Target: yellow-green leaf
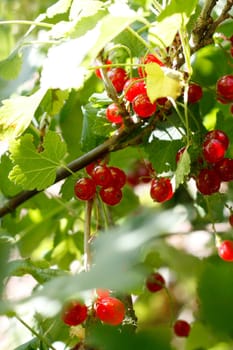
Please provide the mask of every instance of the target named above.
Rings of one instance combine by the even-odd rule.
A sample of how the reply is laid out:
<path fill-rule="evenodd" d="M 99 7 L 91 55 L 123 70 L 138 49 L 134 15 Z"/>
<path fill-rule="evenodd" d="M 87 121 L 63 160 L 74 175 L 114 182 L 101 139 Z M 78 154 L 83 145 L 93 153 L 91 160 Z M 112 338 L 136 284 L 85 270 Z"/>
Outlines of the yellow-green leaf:
<path fill-rule="evenodd" d="M 158 98 L 163 97 L 170 97 L 176 99 L 181 93 L 183 85 L 183 79 L 181 73 L 171 69 L 165 68 L 161 68 L 158 64 L 154 63 L 148 63 L 145 68 L 147 74 L 146 83 L 147 89 L 147 93 L 149 98 L 152 103 Z"/>
<path fill-rule="evenodd" d="M 0 108 L 0 140 L 7 140 L 9 141 L 16 138 L 22 134 L 26 129 L 29 125 L 33 117 L 35 112 L 43 97 L 46 91 L 41 89 L 37 91 L 37 92 L 30 96 L 18 96 L 14 98 L 8 99 L 2 101 L 2 105 Z"/>

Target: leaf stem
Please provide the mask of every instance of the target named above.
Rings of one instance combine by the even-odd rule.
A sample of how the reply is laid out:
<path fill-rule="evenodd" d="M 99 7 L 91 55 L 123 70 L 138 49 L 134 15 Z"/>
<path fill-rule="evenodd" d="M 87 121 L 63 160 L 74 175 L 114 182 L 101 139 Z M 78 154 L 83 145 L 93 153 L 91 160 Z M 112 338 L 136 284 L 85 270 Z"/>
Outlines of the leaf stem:
<path fill-rule="evenodd" d="M 33 25 L 39 27 L 51 29 L 54 26 L 51 24 L 43 22 L 39 22 L 26 20 L 6 20 L 4 21 L 0 21 L 0 25 L 4 25 L 8 24 L 6 25 L 16 24 L 29 25 Z"/>
<path fill-rule="evenodd" d="M 23 325 L 34 335 L 43 343 L 47 345 L 49 349 L 56 350 L 48 341 L 47 339 L 42 336 L 42 335 L 38 333 L 32 328 L 22 319 L 18 316 L 16 314 L 15 318 Z"/>

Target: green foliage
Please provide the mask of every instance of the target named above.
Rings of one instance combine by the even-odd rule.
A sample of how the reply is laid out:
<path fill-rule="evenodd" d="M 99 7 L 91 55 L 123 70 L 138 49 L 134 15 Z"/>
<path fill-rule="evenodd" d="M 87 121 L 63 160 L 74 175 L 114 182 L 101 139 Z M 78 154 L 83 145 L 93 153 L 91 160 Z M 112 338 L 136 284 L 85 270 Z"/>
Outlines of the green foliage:
<path fill-rule="evenodd" d="M 9 175 L 9 179 L 24 188 L 30 190 L 34 189 L 41 190 L 46 188 L 54 183 L 56 176 L 56 170 L 62 163 L 63 158 L 66 154 L 66 146 L 58 135 L 51 131 L 45 136 L 43 144 L 43 151 L 39 153 L 33 143 L 33 136 L 29 134 L 25 134 L 21 139 L 11 143 L 10 149 L 11 157 L 15 165 Z"/>
<path fill-rule="evenodd" d="M 230 51 L 232 31 L 232 11 L 225 13 L 227 1 L 157 1 L 131 0 L 127 1 L 65 0 L 32 2 L 28 0 L 16 1 L 2 0 L 0 28 L 0 95 L 2 99 L 0 110 L 0 260 L 1 264 L 0 281 L 0 314 L 7 317 L 7 338 L 5 347 L 0 343 L 0 349 L 30 350 L 49 349 L 90 349 L 229 350 L 233 347 L 232 310 L 232 263 L 223 262 L 217 254 L 217 244 L 224 239 L 232 239 L 233 230 L 228 220 L 232 212 L 233 181 L 222 182 L 220 191 L 205 197 L 197 190 L 196 179 L 200 169 L 217 167 L 203 160 L 203 140 L 207 131 L 214 129 L 224 130 L 231 142 L 224 157 L 233 158 L 233 135 L 232 100 L 225 104 L 217 99 L 216 82 L 223 75 L 232 74 L 233 57 Z M 122 200 L 116 205 L 107 205 L 101 198 L 101 186 L 97 185 L 95 197 L 88 201 L 79 200 L 73 189 L 78 178 L 91 176 L 84 167 L 94 162 L 118 167 L 126 173 L 126 183 L 122 189 Z M 124 69 L 129 77 L 138 77 L 145 82 L 148 98 L 158 105 L 153 115 L 143 118 L 135 114 L 133 104 L 126 100 L 125 92 L 113 90 L 115 82 L 108 77 L 108 71 L 119 67 Z M 126 316 L 121 325 L 114 327 L 100 322 L 94 312 L 97 288 L 111 289 L 111 295 L 118 298 L 125 304 Z M 76 298 L 88 305 L 88 319 L 77 327 L 70 327 L 63 323 L 61 313 L 65 302 Z M 151 179 L 158 177 L 170 178 L 174 194 L 170 200 L 157 202 L 150 197 Z M 145 282 L 150 272 L 160 272 L 165 278 L 165 287 L 156 294 L 148 291 Z M 172 329 L 175 319 L 186 318 L 192 326 L 188 338 L 178 339 Z M 106 117 L 106 109 L 112 101 L 119 106 L 123 117 L 123 124 L 110 123 Z M 190 103 L 186 93 L 190 82 L 200 84 L 203 90 L 203 97 L 195 103 Z M 153 62 L 143 64 L 142 58 L 152 53 L 162 61 L 161 66 Z M 32 282 L 32 287 L 26 286 L 27 294 L 21 296 L 21 284 Z M 104 74 L 101 80 L 95 71 L 100 65 Z M 177 162 L 177 153 L 181 148 L 186 149 Z M 141 77 L 139 67 L 143 68 L 146 76 Z M 112 62 L 106 68 L 106 59 Z M 166 96 L 166 102 L 157 99 Z"/>

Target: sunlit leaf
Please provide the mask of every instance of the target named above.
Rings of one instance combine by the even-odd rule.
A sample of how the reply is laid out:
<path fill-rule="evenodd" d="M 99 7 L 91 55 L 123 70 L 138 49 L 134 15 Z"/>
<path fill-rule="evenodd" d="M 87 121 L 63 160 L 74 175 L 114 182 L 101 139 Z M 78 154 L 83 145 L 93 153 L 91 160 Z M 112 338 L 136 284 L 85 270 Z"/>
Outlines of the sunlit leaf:
<path fill-rule="evenodd" d="M 37 92 L 30 96 L 20 96 L 2 101 L 2 105 L 0 108 L 0 140 L 11 140 L 16 138 L 22 134 L 27 128 L 31 122 L 35 112 L 43 97 L 45 93 L 45 90 L 41 89 L 37 91 Z"/>
<path fill-rule="evenodd" d="M 43 145 L 44 149 L 42 152 L 38 152 L 33 143 L 33 136 L 30 134 L 26 134 L 20 139 L 13 142 L 10 147 L 11 157 L 15 165 L 9 175 L 10 180 L 18 184 L 23 186 L 23 188 L 30 190 L 34 189 L 41 190 L 53 184 L 56 177 L 56 170 L 60 165 L 66 153 L 66 146 L 55 132 L 49 131 L 46 135 Z"/>
<path fill-rule="evenodd" d="M 147 89 L 147 93 L 151 101 L 154 102 L 157 98 L 164 97 L 170 97 L 176 99 L 181 93 L 183 85 L 182 79 L 182 75 L 178 72 L 173 70 L 167 69 L 162 69 L 158 64 L 154 63 L 148 63 L 145 68 L 147 74 L 146 83 Z"/>
<path fill-rule="evenodd" d="M 190 168 L 191 162 L 189 154 L 187 148 L 186 148 L 179 161 L 178 160 L 177 168 L 175 174 L 176 189 L 177 188 L 178 188 L 180 184 L 184 183 L 185 179 L 185 178 L 190 172 Z"/>
<path fill-rule="evenodd" d="M 14 52 L 4 60 L 0 61 L 0 77 L 7 80 L 14 79 L 17 77 L 20 72 L 22 65 L 22 57 L 19 53 L 18 51 L 16 52 Z"/>

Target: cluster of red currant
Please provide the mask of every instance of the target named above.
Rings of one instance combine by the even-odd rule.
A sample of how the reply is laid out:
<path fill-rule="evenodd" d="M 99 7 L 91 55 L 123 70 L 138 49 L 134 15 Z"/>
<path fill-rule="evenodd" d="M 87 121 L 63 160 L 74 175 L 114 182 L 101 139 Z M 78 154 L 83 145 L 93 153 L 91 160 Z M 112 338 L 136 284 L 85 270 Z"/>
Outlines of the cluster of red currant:
<path fill-rule="evenodd" d="M 95 162 L 90 164 L 86 167 L 86 171 L 89 177 L 83 177 L 78 180 L 75 184 L 74 189 L 75 194 L 78 199 L 85 200 L 90 200 L 94 198 L 96 194 L 98 188 L 100 197 L 104 203 L 113 206 L 117 204 L 121 201 L 123 195 L 122 193 L 122 189 L 126 182 L 126 175 L 123 170 L 117 167 L 108 166 L 99 162 L 95 163 Z"/>
<path fill-rule="evenodd" d="M 89 316 L 93 318 L 94 317 L 106 324 L 116 326 L 121 324 L 125 316 L 125 307 L 122 301 L 115 297 L 111 296 L 109 290 L 103 290 L 97 289 L 96 291 L 97 297 L 92 305 L 89 310 L 86 304 L 78 300 L 69 302 L 67 305 L 65 305 L 62 311 L 62 318 L 63 322 L 69 326 L 76 326 L 81 324 L 85 322 Z"/>
<path fill-rule="evenodd" d="M 146 282 L 146 286 L 149 291 L 153 293 L 155 293 L 159 291 L 164 288 L 165 288 L 165 282 L 164 278 L 161 274 L 157 272 L 153 272 L 147 277 Z M 176 335 L 180 337 L 188 337 L 188 336 L 190 332 L 191 328 L 190 324 L 186 321 L 182 319 L 179 319 L 174 322 L 173 326 L 173 330 Z"/>

